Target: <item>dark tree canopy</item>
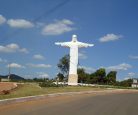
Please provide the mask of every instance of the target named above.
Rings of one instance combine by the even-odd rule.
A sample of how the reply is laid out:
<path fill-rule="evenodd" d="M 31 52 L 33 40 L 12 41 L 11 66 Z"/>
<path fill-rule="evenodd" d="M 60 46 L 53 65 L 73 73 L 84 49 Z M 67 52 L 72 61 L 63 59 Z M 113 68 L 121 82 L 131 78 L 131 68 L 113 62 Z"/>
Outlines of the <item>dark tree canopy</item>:
<path fill-rule="evenodd" d="M 62 73 L 58 73 L 57 76 L 57 77 L 59 80 L 59 82 L 62 82 L 64 79 L 64 75 Z"/>
<path fill-rule="evenodd" d="M 96 84 L 97 84 L 99 80 L 99 76 L 96 75 L 96 73 L 91 73 L 90 75 L 91 83 Z"/>
<path fill-rule="evenodd" d="M 128 80 L 124 80 L 119 82 L 120 81 L 116 82 L 115 86 L 116 85 L 117 86 L 130 87 L 132 86 L 130 85 L 134 82 L 133 81 L 132 79 L 126 79 Z"/>
<path fill-rule="evenodd" d="M 98 69 L 95 73 L 97 77 L 98 75 L 98 82 L 101 83 L 105 82 L 104 79 L 105 81 L 106 72 L 104 68 L 102 68 Z"/>
<path fill-rule="evenodd" d="M 109 84 L 114 84 L 116 82 L 116 78 L 117 72 L 115 71 L 111 71 L 107 74 L 106 79 L 108 83 Z"/>
<path fill-rule="evenodd" d="M 86 74 L 84 69 L 83 68 L 79 68 L 77 69 L 78 77 L 78 82 L 80 83 L 84 83 L 86 79 Z"/>
<path fill-rule="evenodd" d="M 70 56 L 68 55 L 63 56 L 61 59 L 60 59 L 58 64 L 57 65 L 60 71 L 64 76 L 64 77 L 68 75 L 69 71 L 69 64 Z"/>

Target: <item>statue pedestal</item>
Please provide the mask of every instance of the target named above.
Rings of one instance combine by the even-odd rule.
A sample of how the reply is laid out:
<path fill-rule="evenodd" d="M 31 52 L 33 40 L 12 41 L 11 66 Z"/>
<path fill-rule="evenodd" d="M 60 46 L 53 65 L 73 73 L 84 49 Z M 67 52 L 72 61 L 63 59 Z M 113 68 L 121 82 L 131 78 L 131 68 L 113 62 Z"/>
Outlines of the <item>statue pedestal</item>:
<path fill-rule="evenodd" d="M 78 85 L 78 75 L 76 74 L 70 74 L 68 78 L 68 85 Z"/>

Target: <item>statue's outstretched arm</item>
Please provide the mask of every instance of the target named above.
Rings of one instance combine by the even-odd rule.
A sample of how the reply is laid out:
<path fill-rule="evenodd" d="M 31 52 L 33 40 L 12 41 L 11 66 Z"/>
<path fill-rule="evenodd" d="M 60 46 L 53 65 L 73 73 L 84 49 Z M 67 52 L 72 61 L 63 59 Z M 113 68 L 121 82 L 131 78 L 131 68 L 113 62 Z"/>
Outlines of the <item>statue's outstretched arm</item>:
<path fill-rule="evenodd" d="M 90 44 L 86 43 L 78 42 L 78 46 L 79 48 L 86 47 L 90 47 L 94 46 L 94 44 Z"/>
<path fill-rule="evenodd" d="M 58 45 L 66 47 L 70 47 L 70 42 L 56 42 L 55 45 Z"/>

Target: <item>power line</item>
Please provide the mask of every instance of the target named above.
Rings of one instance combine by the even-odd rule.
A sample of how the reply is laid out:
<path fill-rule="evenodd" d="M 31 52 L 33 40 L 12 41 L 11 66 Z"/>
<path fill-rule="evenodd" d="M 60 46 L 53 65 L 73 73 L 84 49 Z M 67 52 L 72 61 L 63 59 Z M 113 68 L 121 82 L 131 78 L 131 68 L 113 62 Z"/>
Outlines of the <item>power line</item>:
<path fill-rule="evenodd" d="M 33 20 L 35 22 L 46 16 L 47 16 L 54 12 L 58 9 L 63 6 L 71 0 L 66 0 L 57 5 L 53 8 L 48 11 L 45 12 L 41 15 Z"/>
<path fill-rule="evenodd" d="M 48 16 L 56 11 L 61 7 L 68 3 L 70 0 L 64 0 L 64 1 L 56 5 L 56 6 L 49 10 L 44 12 L 43 14 L 39 16 L 34 19 L 33 20 L 32 22 L 34 23 L 39 20 L 43 18 L 43 17 L 48 18 Z M 11 33 L 6 35 L 6 36 L 1 39 L 1 42 L 5 42 L 7 40 L 11 37 L 15 36 L 21 32 L 21 29 L 17 29 L 19 30 L 15 30 L 15 31 Z"/>

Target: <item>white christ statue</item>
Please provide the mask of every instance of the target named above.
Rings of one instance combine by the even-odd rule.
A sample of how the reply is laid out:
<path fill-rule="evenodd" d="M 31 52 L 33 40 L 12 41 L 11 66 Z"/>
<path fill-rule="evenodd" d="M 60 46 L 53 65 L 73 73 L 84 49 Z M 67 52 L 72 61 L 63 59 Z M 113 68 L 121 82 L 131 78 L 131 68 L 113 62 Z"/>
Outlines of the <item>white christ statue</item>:
<path fill-rule="evenodd" d="M 54 44 L 66 47 L 69 47 L 70 49 L 70 59 L 69 72 L 68 81 L 68 85 L 78 85 L 78 77 L 77 73 L 78 59 L 78 48 L 81 48 L 86 47 L 84 48 L 89 47 L 95 46 L 93 45 L 95 44 L 90 44 L 84 43 L 77 41 L 77 35 L 73 35 L 72 37 L 72 41 L 68 42 L 57 42 Z"/>

